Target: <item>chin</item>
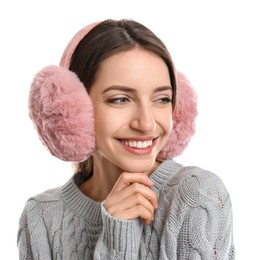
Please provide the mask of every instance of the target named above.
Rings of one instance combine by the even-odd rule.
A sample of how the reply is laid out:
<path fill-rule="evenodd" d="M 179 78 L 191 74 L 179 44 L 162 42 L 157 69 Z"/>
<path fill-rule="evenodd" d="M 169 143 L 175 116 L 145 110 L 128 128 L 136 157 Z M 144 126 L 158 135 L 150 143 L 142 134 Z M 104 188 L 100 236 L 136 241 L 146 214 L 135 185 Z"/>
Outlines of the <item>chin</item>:
<path fill-rule="evenodd" d="M 137 173 L 152 173 L 155 168 L 155 164 L 157 164 L 157 162 L 154 158 L 154 160 L 147 160 L 138 159 L 134 160 L 128 160 L 128 163 L 126 163 L 119 165 L 122 170 L 126 172 Z"/>

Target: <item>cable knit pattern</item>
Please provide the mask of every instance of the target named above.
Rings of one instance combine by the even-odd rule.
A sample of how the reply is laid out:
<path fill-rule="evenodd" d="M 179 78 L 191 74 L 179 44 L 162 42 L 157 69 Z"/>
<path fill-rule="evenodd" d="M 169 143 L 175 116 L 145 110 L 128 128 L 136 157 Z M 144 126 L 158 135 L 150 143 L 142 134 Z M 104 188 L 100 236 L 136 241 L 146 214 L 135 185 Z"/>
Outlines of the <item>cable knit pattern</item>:
<path fill-rule="evenodd" d="M 21 216 L 18 235 L 19 259 L 38 260 L 61 260 L 118 259 L 181 260 L 234 260 L 234 250 L 232 229 L 232 209 L 229 194 L 219 177 L 212 173 L 196 167 L 184 167 L 171 159 L 162 163 L 150 177 L 154 183 L 153 190 L 157 193 L 159 206 L 155 213 L 155 220 L 149 225 L 144 225 L 141 219 L 129 220 L 122 220 L 114 218 L 106 211 L 102 203 L 95 202 L 82 194 L 78 188 L 79 183 L 75 183 L 76 178 L 71 178 L 64 186 L 44 192 L 28 200 Z"/>

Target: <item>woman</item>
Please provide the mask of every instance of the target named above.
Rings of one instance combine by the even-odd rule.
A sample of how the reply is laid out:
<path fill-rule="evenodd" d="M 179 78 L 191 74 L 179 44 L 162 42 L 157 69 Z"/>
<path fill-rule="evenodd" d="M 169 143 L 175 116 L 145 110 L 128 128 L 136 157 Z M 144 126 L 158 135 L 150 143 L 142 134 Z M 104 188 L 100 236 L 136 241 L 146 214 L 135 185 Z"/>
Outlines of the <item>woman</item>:
<path fill-rule="evenodd" d="M 234 249 L 232 235 L 232 216 L 230 199 L 227 191 L 221 180 L 214 174 L 197 167 L 185 167 L 170 159 L 188 144 L 188 139 L 179 149 L 172 140 L 173 114 L 177 101 L 177 77 L 171 57 L 161 40 L 143 25 L 131 20 L 108 20 L 86 27 L 76 34 L 65 50 L 59 67 L 52 66 L 47 67 L 37 74 L 32 85 L 29 100 L 30 114 L 42 141 L 53 155 L 63 160 L 78 162 L 74 176 L 62 187 L 46 191 L 28 200 L 21 217 L 18 238 L 20 259 L 185 259 L 234 259 Z"/>

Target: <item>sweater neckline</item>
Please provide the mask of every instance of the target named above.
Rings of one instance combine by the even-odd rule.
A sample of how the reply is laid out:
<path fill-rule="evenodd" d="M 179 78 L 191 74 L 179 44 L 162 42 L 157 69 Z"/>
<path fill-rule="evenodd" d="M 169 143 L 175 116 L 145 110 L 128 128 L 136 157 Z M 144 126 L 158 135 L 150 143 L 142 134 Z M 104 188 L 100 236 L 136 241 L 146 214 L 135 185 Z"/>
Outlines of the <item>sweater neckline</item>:
<path fill-rule="evenodd" d="M 63 200 L 67 205 L 69 207 L 78 215 L 84 218 L 93 222 L 96 222 L 101 221 L 101 202 L 97 202 L 91 199 L 82 193 L 78 187 L 74 180 L 74 176 L 72 176 L 72 178 L 62 187 L 61 192 L 61 196 Z"/>
<path fill-rule="evenodd" d="M 103 202 L 98 202 L 91 199 L 82 193 L 78 187 L 74 180 L 74 175 L 61 189 L 61 196 L 66 205 L 72 209 L 76 214 L 82 217 L 93 222 L 101 221 L 101 203 Z M 176 165 L 175 161 L 171 159 L 172 160 L 167 160 L 161 163 L 159 167 L 150 175 L 150 179 L 152 180 L 154 184 L 152 188 L 156 193 L 158 197 L 160 192 L 172 176 L 175 171 Z"/>
<path fill-rule="evenodd" d="M 160 191 L 161 192 L 167 184 L 168 182 L 174 175 L 177 171 L 177 168 L 181 168 L 182 166 L 183 165 L 176 163 L 173 159 L 169 159 L 161 163 L 159 167 L 155 169 L 155 171 L 150 175 L 150 179 L 152 180 L 154 184 L 152 188 L 156 193 L 159 198 Z"/>

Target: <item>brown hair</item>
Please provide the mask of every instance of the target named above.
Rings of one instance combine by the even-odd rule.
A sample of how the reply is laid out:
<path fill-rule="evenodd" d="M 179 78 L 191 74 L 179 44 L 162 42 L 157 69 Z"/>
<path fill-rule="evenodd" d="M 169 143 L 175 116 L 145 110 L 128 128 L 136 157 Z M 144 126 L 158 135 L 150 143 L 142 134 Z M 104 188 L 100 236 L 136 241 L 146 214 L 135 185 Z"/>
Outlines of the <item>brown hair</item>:
<path fill-rule="evenodd" d="M 167 66 L 169 73 L 173 92 L 172 101 L 173 109 L 176 101 L 176 77 L 174 65 L 171 56 L 163 42 L 149 29 L 136 21 L 124 19 L 120 20 L 115 20 L 109 19 L 100 23 L 96 26 L 80 41 L 75 50 L 70 61 L 69 69 L 77 74 L 89 93 L 91 87 L 95 80 L 99 68 L 102 61 L 111 56 L 117 53 L 139 47 L 150 51 L 161 57 Z M 75 166 L 76 171 L 80 171 L 91 176 L 92 174 L 92 157 L 85 161 L 77 164 Z"/>

